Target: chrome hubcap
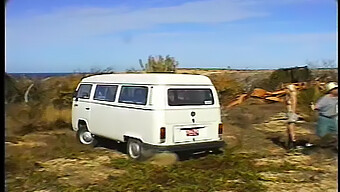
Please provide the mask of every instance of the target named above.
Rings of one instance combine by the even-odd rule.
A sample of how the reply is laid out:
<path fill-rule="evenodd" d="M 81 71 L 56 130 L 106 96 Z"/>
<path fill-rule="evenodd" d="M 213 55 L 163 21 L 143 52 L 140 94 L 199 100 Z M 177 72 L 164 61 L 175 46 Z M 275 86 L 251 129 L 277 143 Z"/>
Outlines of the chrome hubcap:
<path fill-rule="evenodd" d="M 87 131 L 85 132 L 83 132 L 80 136 L 80 140 L 81 138 L 82 143 L 86 144 L 90 144 L 93 140 L 93 137 L 91 133 Z"/>
<path fill-rule="evenodd" d="M 140 153 L 140 147 L 137 143 L 133 142 L 131 144 L 130 142 L 129 151 L 129 152 L 132 158 L 138 158 Z"/>

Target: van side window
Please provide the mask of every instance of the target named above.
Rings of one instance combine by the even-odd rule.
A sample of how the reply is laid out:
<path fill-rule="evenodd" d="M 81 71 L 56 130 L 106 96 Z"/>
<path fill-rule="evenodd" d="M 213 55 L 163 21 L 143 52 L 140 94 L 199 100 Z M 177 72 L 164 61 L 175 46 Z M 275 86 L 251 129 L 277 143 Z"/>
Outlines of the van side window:
<path fill-rule="evenodd" d="M 92 86 L 91 84 L 81 84 L 77 92 L 77 97 L 80 98 L 85 99 L 89 99 Z"/>
<path fill-rule="evenodd" d="M 125 103 L 141 105 L 146 105 L 148 88 L 143 86 L 122 86 L 120 95 L 119 100 L 120 103 Z"/>
<path fill-rule="evenodd" d="M 97 84 L 95 93 L 94 98 L 94 100 L 106 101 L 113 102 L 115 101 L 115 98 L 117 90 L 118 85 L 98 85 Z"/>

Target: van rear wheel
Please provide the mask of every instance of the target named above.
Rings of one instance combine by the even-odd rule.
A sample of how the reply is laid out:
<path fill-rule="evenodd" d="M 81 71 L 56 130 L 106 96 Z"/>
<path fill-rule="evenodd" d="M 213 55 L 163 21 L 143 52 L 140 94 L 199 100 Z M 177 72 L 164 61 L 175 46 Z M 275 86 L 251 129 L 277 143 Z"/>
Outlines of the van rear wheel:
<path fill-rule="evenodd" d="M 221 148 L 214 148 L 208 151 L 211 151 L 212 154 L 224 154 L 224 150 Z"/>
<path fill-rule="evenodd" d="M 140 141 L 139 140 L 130 138 L 127 143 L 127 154 L 128 154 L 130 158 L 140 161 L 142 161 L 146 160 L 152 156 L 153 154 L 151 150 L 148 150 L 143 147 L 143 143 Z"/>

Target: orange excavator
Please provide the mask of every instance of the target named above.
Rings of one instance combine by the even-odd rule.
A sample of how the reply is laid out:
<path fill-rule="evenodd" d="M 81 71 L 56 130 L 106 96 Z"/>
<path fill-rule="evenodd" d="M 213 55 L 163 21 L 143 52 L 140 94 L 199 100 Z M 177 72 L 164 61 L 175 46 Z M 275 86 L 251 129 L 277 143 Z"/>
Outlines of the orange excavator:
<path fill-rule="evenodd" d="M 317 87 L 321 90 L 325 90 L 325 83 L 314 80 L 316 81 L 308 82 L 288 83 L 282 84 L 280 88 L 281 89 L 276 90 L 272 92 L 259 88 L 255 88 L 251 93 L 247 93 L 239 95 L 237 98 L 227 105 L 227 109 L 240 104 L 250 97 L 255 98 L 261 99 L 265 101 L 272 102 L 285 102 L 284 95 L 285 97 L 288 92 L 289 91 L 285 88 L 289 85 L 294 85 L 295 87 L 298 91 L 300 90 L 307 89 L 311 87 Z"/>

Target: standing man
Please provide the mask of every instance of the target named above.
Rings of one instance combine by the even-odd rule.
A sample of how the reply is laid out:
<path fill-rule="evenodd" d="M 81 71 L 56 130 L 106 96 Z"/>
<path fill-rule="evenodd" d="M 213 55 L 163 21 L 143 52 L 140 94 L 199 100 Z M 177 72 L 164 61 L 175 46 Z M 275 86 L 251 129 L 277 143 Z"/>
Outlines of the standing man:
<path fill-rule="evenodd" d="M 295 87 L 295 85 L 291 84 L 287 86 L 286 93 L 287 91 L 286 98 L 287 116 L 288 120 L 287 123 L 288 123 L 287 127 L 288 141 L 288 148 L 291 149 L 296 147 L 296 142 L 294 128 L 295 130 L 295 125 L 298 119 L 298 117 L 296 113 L 297 95 L 297 91 Z"/>
<path fill-rule="evenodd" d="M 330 135 L 335 136 L 336 143 L 337 143 L 338 137 L 338 86 L 335 82 L 331 82 L 327 84 L 326 85 L 326 95 L 322 97 L 322 98 L 318 100 L 315 106 L 312 103 L 312 106 L 311 106 L 313 110 L 317 110 L 319 115 L 318 118 L 317 124 L 316 133 L 320 138 L 325 138 L 326 135 Z"/>

